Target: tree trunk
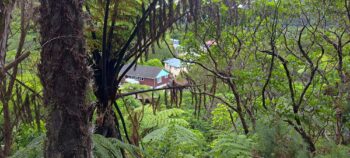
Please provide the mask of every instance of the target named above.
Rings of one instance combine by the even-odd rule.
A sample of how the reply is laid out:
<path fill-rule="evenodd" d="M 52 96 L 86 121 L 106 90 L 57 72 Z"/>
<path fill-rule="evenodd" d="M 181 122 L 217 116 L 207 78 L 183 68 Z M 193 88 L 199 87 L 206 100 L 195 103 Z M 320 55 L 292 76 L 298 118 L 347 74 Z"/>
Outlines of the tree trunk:
<path fill-rule="evenodd" d="M 228 85 L 229 85 L 231 90 L 232 90 L 233 95 L 234 95 L 237 107 L 236 106 L 237 110 L 236 112 L 238 113 L 238 114 L 241 121 L 242 127 L 243 125 L 244 133 L 247 134 L 249 133 L 249 128 L 244 117 L 243 111 L 242 110 L 240 97 L 237 90 L 236 85 L 233 81 L 229 80 L 227 80 Z"/>
<path fill-rule="evenodd" d="M 7 42 L 10 31 L 9 29 L 10 25 L 12 11 L 14 6 L 15 1 L 9 0 L 11 1 L 1 1 L 0 4 L 0 102 L 2 103 L 3 109 L 3 117 L 4 122 L 3 126 L 4 142 L 4 150 L 0 152 L 0 157 L 5 157 L 9 155 L 10 153 L 11 146 L 12 142 L 12 133 L 11 126 L 10 113 L 8 101 L 9 100 L 6 96 L 6 81 L 4 80 L 5 76 L 5 70 L 4 72 L 5 62 L 5 57 L 7 49 Z"/>
<path fill-rule="evenodd" d="M 39 66 L 39 72 L 41 81 L 44 89 L 43 91 L 44 103 L 47 108 L 48 116 L 46 124 L 47 134 L 47 138 L 45 144 L 45 151 L 44 156 L 48 158 L 68 158 L 72 157 L 79 158 L 88 158 L 92 157 L 91 146 L 89 115 L 89 109 L 85 100 L 89 76 L 86 59 L 85 43 L 83 35 L 83 25 L 82 8 L 83 0 L 41 0 L 41 6 L 40 8 L 41 18 L 39 22 L 41 28 L 40 32 L 42 39 L 41 43 L 42 47 L 41 56 L 41 62 Z"/>
<path fill-rule="evenodd" d="M 14 5 L 14 1 L 10 0 L 11 1 L 1 1 L 0 4 L 0 80 L 1 82 L 4 76 L 3 68 L 5 67 L 5 56 L 7 49 L 7 44 L 8 36 L 10 32 L 9 28 L 10 26 L 11 16 Z"/>
<path fill-rule="evenodd" d="M 343 67 L 343 51 L 341 42 L 338 42 L 338 45 L 336 49 L 337 50 L 338 60 L 338 64 L 337 69 L 338 75 L 340 79 L 340 83 L 338 83 L 338 97 L 336 103 L 336 109 L 335 107 L 336 113 L 336 142 L 337 144 L 341 144 L 343 141 L 343 130 L 342 132 L 343 124 L 343 107 L 342 102 L 346 93 L 344 90 L 346 83 L 345 75 Z M 341 40 L 342 39 L 338 40 L 341 41 Z"/>
<path fill-rule="evenodd" d="M 102 108 L 102 104 L 98 104 L 97 109 L 97 115 L 95 133 L 97 134 L 104 135 L 102 136 L 108 137 L 117 138 L 121 140 L 121 135 L 119 129 L 116 128 L 116 124 L 119 122 L 117 122 L 115 114 L 112 108 L 112 105 L 109 104 L 107 108 Z M 111 101 L 108 102 L 111 103 Z"/>

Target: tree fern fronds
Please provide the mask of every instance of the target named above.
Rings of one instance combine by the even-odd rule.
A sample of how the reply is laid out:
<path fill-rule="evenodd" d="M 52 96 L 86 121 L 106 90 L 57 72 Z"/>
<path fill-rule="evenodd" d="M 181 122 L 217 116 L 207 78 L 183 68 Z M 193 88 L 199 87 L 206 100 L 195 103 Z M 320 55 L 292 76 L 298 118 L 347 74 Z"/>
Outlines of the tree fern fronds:
<path fill-rule="evenodd" d="M 156 130 L 155 130 L 144 137 L 143 140 L 144 143 L 150 143 L 154 141 L 160 141 L 165 140 L 165 137 L 169 137 L 170 136 L 174 138 L 175 140 L 176 141 L 172 143 L 179 144 L 196 144 L 200 142 L 201 140 L 201 138 L 192 131 L 186 128 L 175 124 L 172 124 Z"/>
<path fill-rule="evenodd" d="M 152 107 L 148 106 L 145 106 L 144 109 L 144 114 L 141 123 L 141 127 L 144 129 L 155 127 L 162 127 L 169 124 L 170 123 L 172 123 L 184 126 L 188 126 L 189 124 L 186 120 L 178 118 L 174 118 L 184 113 L 184 111 L 180 109 L 175 108 L 171 109 L 169 109 L 157 112 L 156 115 L 153 114 Z M 135 111 L 140 111 L 142 110 L 140 106 L 139 108 L 135 109 Z"/>
<path fill-rule="evenodd" d="M 12 156 L 10 157 L 15 158 L 42 158 L 44 157 L 43 152 L 44 143 L 45 135 L 42 135 L 36 138 L 23 149 L 18 151 Z"/>
<path fill-rule="evenodd" d="M 159 129 L 155 130 L 144 137 L 142 141 L 144 145 L 145 149 L 151 153 L 153 157 L 167 157 L 171 158 L 184 157 L 198 157 L 201 155 L 197 155 L 201 152 L 203 145 L 203 138 L 202 134 L 196 132 L 176 124 L 171 123 L 171 124 L 163 127 Z"/>
<path fill-rule="evenodd" d="M 93 148 L 94 155 L 98 158 L 118 158 L 122 157 L 122 155 L 120 151 L 120 148 L 124 149 L 128 153 L 130 157 L 139 157 L 136 155 L 140 155 L 143 154 L 141 150 L 137 147 L 129 144 L 127 144 L 117 139 L 113 138 L 107 138 L 101 135 L 95 134 L 92 137 L 94 147 Z"/>
<path fill-rule="evenodd" d="M 247 158 L 252 157 L 252 152 L 251 150 L 254 144 L 252 139 L 247 138 L 247 136 L 243 135 L 239 135 L 232 133 L 228 134 L 225 134 L 219 135 L 217 139 L 211 144 L 213 148 L 211 152 L 212 153 L 214 157 L 219 157 L 226 158 L 224 157 L 239 158 Z"/>
<path fill-rule="evenodd" d="M 98 158 L 117 158 L 122 157 L 122 155 L 119 147 L 115 145 L 111 142 L 110 142 L 109 138 L 106 138 L 100 135 L 97 135 L 97 134 L 92 137 L 93 143 L 93 149 L 94 155 Z"/>
<path fill-rule="evenodd" d="M 137 147 L 120 141 L 114 138 L 106 138 L 101 135 L 95 134 L 93 136 L 92 134 L 93 146 L 93 153 L 94 157 L 99 158 L 118 158 L 122 157 L 122 155 L 120 149 L 121 148 L 127 151 L 128 157 L 136 158 L 140 156 L 137 155 L 144 155 L 146 154 Z M 43 135 L 36 138 L 23 149 L 16 152 L 12 157 L 13 158 L 43 158 L 43 151 L 45 135 Z"/>

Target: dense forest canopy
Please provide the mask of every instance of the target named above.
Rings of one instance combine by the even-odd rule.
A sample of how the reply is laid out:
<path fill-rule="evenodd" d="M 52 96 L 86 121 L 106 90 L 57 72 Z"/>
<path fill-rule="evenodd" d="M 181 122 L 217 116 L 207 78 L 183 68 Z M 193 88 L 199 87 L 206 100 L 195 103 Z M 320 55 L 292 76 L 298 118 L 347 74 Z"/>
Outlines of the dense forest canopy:
<path fill-rule="evenodd" d="M 57 158 L 66 157 L 89 158 L 170 157 L 202 157 L 206 158 L 265 157 L 287 158 L 302 157 L 335 158 L 350 157 L 350 0 L 103 0 L 1 0 L 0 5 L 0 157 Z"/>

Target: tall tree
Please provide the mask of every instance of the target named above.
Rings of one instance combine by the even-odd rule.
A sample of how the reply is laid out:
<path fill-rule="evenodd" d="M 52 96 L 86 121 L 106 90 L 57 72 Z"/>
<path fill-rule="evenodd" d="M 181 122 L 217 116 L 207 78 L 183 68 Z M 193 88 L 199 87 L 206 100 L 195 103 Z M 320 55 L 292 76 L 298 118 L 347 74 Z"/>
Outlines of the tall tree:
<path fill-rule="evenodd" d="M 1 14 L 0 15 L 1 26 L 0 27 L 0 43 L 1 47 L 0 58 L 0 102 L 3 108 L 1 111 L 3 114 L 3 127 L 4 149 L 1 153 L 5 156 L 9 156 L 11 147 L 13 140 L 13 129 L 15 125 L 19 121 L 12 121 L 15 120 L 20 120 L 18 119 L 13 119 L 18 116 L 11 117 L 12 108 L 15 109 L 13 104 L 14 102 L 12 98 L 15 87 L 16 89 L 15 83 L 18 72 L 18 66 L 23 60 L 29 56 L 30 52 L 24 52 L 23 49 L 25 42 L 25 40 L 29 27 L 33 5 L 32 1 L 25 0 L 18 2 L 18 4 L 20 11 L 20 25 L 19 38 L 18 43 L 15 54 L 15 59 L 10 62 L 6 59 L 6 52 L 11 50 L 8 50 L 8 42 L 11 37 L 14 37 L 15 32 L 10 35 L 10 25 L 12 25 L 12 13 L 15 8 L 16 1 L 12 0 L 13 1 L 5 1 L 1 2 L 0 9 Z"/>
<path fill-rule="evenodd" d="M 0 153 L 0 157 L 5 156 L 6 156 L 10 153 L 11 137 L 10 128 L 11 130 L 10 119 L 10 115 L 8 103 L 7 103 L 5 98 L 6 86 L 4 86 L 6 81 L 4 80 L 5 74 L 5 59 L 7 48 L 7 42 L 10 31 L 9 29 L 10 25 L 11 15 L 14 7 L 15 1 L 13 0 L 6 0 L 0 2 L 0 97 L 2 101 L 0 102 L 3 104 L 4 120 L 4 129 L 3 127 L 4 135 L 4 150 Z"/>
<path fill-rule="evenodd" d="M 63 0 L 59 1 L 53 0 L 41 0 L 41 5 L 40 10 L 41 18 L 39 22 L 41 28 L 40 33 L 42 38 L 41 41 L 42 48 L 41 55 L 41 62 L 38 67 L 39 67 L 40 78 L 43 85 L 43 90 L 44 104 L 47 106 L 48 116 L 46 124 L 47 132 L 47 138 L 45 144 L 45 152 L 44 156 L 50 158 L 68 157 L 85 158 L 91 157 L 91 141 L 89 129 L 88 107 L 85 101 L 87 87 L 89 79 L 89 72 L 87 67 L 85 45 L 83 34 L 83 27 L 82 8 L 83 0 Z"/>
<path fill-rule="evenodd" d="M 335 25 L 338 27 L 324 27 L 322 31 L 319 31 L 325 41 L 333 48 L 333 52 L 336 52 L 337 62 L 336 70 L 337 70 L 339 81 L 337 82 L 338 96 L 336 96 L 334 101 L 336 122 L 335 128 L 336 138 L 337 144 L 344 143 L 344 139 L 343 132 L 344 124 L 346 120 L 344 104 L 349 100 L 348 93 L 346 89 L 347 81 L 348 83 L 346 73 L 347 73 L 346 64 L 345 60 L 346 56 L 345 52 L 346 48 L 350 43 L 349 34 L 349 25 L 350 19 L 348 5 L 349 1 L 344 0 L 344 8 L 339 9 L 336 5 L 342 6 L 343 2 L 334 3 L 330 2 L 322 2 L 326 5 L 331 6 L 327 8 L 326 7 L 325 12 L 329 13 L 325 16 L 333 19 L 332 21 L 327 23 L 326 19 L 324 23 Z M 340 10 L 337 12 L 334 10 Z"/>

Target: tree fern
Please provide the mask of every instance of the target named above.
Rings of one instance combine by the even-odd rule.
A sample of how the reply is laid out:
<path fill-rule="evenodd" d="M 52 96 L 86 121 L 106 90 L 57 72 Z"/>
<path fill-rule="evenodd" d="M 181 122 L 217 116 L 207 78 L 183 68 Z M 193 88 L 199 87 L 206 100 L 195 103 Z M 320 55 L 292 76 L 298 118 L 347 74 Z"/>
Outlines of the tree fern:
<path fill-rule="evenodd" d="M 12 157 L 13 158 L 41 158 L 45 157 L 43 155 L 44 141 L 45 137 L 46 136 L 42 135 L 33 140 L 24 148 L 16 152 Z"/>
<path fill-rule="evenodd" d="M 200 153 L 203 142 L 203 136 L 191 130 L 176 124 L 170 124 L 154 131 L 145 136 L 142 140 L 144 144 L 146 150 L 150 153 L 152 153 L 151 157 L 165 157 L 169 158 L 176 157 L 198 157 L 197 153 Z"/>
<path fill-rule="evenodd" d="M 195 144 L 199 142 L 200 142 L 200 140 L 199 136 L 195 134 L 195 133 L 188 129 L 179 125 L 176 125 L 172 124 L 159 129 L 155 130 L 144 137 L 143 140 L 144 143 L 148 143 L 154 141 L 161 141 L 166 139 L 164 138 L 170 134 L 174 138 L 176 142 L 174 142 L 172 143 L 178 144 L 182 144 L 186 143 L 191 144 Z"/>
<path fill-rule="evenodd" d="M 233 158 L 247 158 L 252 157 L 251 152 L 251 148 L 252 150 L 253 143 L 252 139 L 247 138 L 245 135 L 237 135 L 233 133 L 228 133 L 230 134 L 225 134 L 219 135 L 217 139 L 212 143 L 213 148 L 211 152 L 215 157 L 220 157 L 224 158 L 228 157 Z"/>
<path fill-rule="evenodd" d="M 122 157 L 122 155 L 120 149 L 121 148 L 125 150 L 132 157 L 137 157 L 137 154 L 141 154 L 141 151 L 136 147 L 132 145 L 128 144 L 126 144 L 117 139 L 113 138 L 107 138 L 101 135 L 96 134 L 92 136 L 93 142 L 93 148 L 94 156 L 97 158 L 118 158 Z"/>
<path fill-rule="evenodd" d="M 141 122 L 141 127 L 144 129 L 155 127 L 162 127 L 170 124 L 171 123 L 172 123 L 184 126 L 188 126 L 189 123 L 185 120 L 180 118 L 175 118 L 178 116 L 184 113 L 184 111 L 180 109 L 175 108 L 171 109 L 169 109 L 157 112 L 154 116 L 152 108 L 151 106 L 145 106 L 144 108 L 140 107 L 136 109 L 135 108 L 135 112 L 139 112 L 143 111 L 143 116 Z"/>
<path fill-rule="evenodd" d="M 139 149 L 139 148 L 129 144 L 127 144 L 118 140 L 114 138 L 106 138 L 100 135 L 96 134 L 94 134 L 93 136 L 92 134 L 93 147 L 93 151 L 94 157 L 99 158 L 118 158 L 122 157 L 122 155 L 120 149 L 121 148 L 125 150 L 128 157 L 137 157 L 137 155 L 141 155 L 146 154 Z M 43 158 L 44 141 L 45 137 L 44 135 L 41 136 L 36 138 L 29 144 L 23 149 L 16 152 L 12 157 L 13 158 Z"/>

